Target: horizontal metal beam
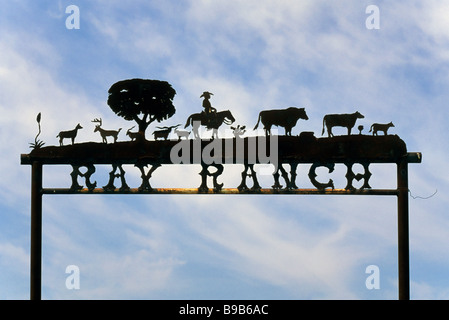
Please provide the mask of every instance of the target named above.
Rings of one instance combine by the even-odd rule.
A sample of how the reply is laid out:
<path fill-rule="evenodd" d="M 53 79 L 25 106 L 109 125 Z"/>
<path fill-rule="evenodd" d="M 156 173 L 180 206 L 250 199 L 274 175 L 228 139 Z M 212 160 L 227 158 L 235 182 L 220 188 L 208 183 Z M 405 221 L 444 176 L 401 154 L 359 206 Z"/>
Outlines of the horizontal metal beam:
<path fill-rule="evenodd" d="M 218 195 L 222 194 L 243 195 L 325 195 L 386 195 L 390 196 L 393 195 L 397 196 L 399 191 L 396 189 L 357 189 L 353 190 L 339 189 L 327 189 L 323 190 L 313 189 L 303 189 L 281 190 L 265 188 L 255 191 L 249 190 L 245 191 L 241 191 L 236 188 L 224 188 L 217 192 L 210 188 L 208 192 L 199 192 L 197 188 L 155 188 L 151 190 L 140 190 L 137 188 L 132 188 L 126 191 L 124 191 L 117 189 L 113 191 L 106 191 L 101 188 L 96 188 L 92 190 L 85 188 L 78 190 L 74 190 L 67 188 L 46 188 L 42 189 L 42 194 L 53 195 L 77 195 L 81 194 L 106 195 L 108 194 L 113 195 L 122 194 L 120 195 L 135 194 L 143 195 L 148 194 L 169 194 L 173 195 L 192 194 L 214 194 Z"/>
<path fill-rule="evenodd" d="M 406 155 L 406 162 L 409 163 L 421 163 L 422 161 L 422 153 L 420 152 L 408 152 Z"/>
<path fill-rule="evenodd" d="M 119 142 L 110 144 L 90 142 L 64 146 L 49 146 L 35 149 L 29 154 L 21 154 L 21 165 L 31 164 L 36 161 L 45 165 L 72 164 L 84 165 L 89 164 L 176 164 L 180 163 L 201 164 L 205 157 L 221 164 L 236 164 L 245 163 L 254 164 L 272 162 L 275 158 L 278 163 L 389 163 L 398 163 L 407 153 L 406 145 L 397 135 L 378 136 L 358 135 L 337 136 L 330 138 L 316 138 L 312 135 L 301 135 L 299 136 L 266 136 L 247 137 L 239 139 L 191 140 L 143 141 L 139 142 L 135 141 Z M 410 160 L 417 161 L 414 156 Z M 178 158 L 181 152 L 182 157 Z"/>

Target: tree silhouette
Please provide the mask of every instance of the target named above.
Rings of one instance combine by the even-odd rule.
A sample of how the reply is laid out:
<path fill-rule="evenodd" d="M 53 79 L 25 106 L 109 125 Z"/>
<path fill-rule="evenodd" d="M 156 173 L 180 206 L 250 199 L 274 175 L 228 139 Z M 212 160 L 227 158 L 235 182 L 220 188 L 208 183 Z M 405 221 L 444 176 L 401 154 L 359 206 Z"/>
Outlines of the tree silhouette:
<path fill-rule="evenodd" d="M 173 116 L 175 112 L 175 108 L 172 102 L 176 92 L 168 82 L 159 80 L 137 79 L 130 79 L 117 82 L 111 86 L 108 92 L 108 104 L 113 111 L 118 115 L 129 121 L 133 120 L 137 122 L 141 136 L 145 139 L 145 132 L 147 128 L 152 122 L 156 120 L 160 122 Z"/>

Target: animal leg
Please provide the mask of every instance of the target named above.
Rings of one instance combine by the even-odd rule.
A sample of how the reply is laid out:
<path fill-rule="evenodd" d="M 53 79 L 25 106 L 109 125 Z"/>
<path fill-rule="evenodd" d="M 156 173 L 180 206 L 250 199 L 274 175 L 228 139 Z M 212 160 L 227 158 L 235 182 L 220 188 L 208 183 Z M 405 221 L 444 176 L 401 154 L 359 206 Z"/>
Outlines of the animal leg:
<path fill-rule="evenodd" d="M 265 131 L 265 135 L 268 136 L 272 135 L 271 134 L 271 126 L 268 126 L 264 127 Z"/>
<path fill-rule="evenodd" d="M 195 121 L 194 124 L 192 128 L 192 130 L 194 134 L 194 138 L 199 139 L 200 139 L 199 132 L 199 126 L 195 125 Z"/>

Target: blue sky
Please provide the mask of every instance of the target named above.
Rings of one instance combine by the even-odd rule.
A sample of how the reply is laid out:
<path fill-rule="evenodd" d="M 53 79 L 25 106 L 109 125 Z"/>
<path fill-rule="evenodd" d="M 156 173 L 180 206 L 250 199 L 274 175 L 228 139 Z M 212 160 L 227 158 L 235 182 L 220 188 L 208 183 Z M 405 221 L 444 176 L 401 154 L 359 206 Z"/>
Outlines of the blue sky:
<path fill-rule="evenodd" d="M 313 131 L 319 138 L 324 114 L 360 112 L 366 116 L 359 122 L 366 128 L 375 122 L 396 124 L 389 132 L 401 136 L 410 151 L 423 152 L 423 163 L 410 165 L 409 175 L 411 195 L 425 197 L 437 193 L 429 199 L 410 198 L 411 299 L 449 299 L 448 203 L 444 193 L 448 186 L 447 139 L 449 68 L 449 4 L 436 0 L 395 3 L 384 1 L 249 1 L 16 1 L 3 1 L 0 16 L 0 132 L 2 161 L 0 187 L 0 299 L 29 299 L 30 167 L 20 165 L 20 154 L 30 152 L 29 145 L 37 134 L 36 114 L 42 112 L 42 140 L 48 145 L 58 145 L 56 134 L 81 123 L 84 127 L 77 140 L 102 142 L 90 121 L 101 116 L 104 127 L 130 129 L 134 124 L 116 116 L 107 105 L 107 89 L 117 81 L 134 77 L 169 81 L 177 92 L 174 101 L 177 113 L 164 123 L 150 125 L 149 133 L 157 126 L 184 123 L 190 113 L 202 111 L 200 95 L 205 90 L 215 93 L 210 102 L 218 109 L 231 109 L 237 123 L 253 128 L 260 110 L 292 106 L 305 107 L 310 120 L 299 122 L 292 132 Z M 88 196 L 44 196 L 43 214 L 43 299 L 397 299 L 397 245 L 396 198 L 389 197 L 327 196 Z M 198 187 L 200 169 L 194 165 L 159 168 L 153 175 L 152 186 Z M 395 188 L 395 166 L 370 166 L 372 188 Z M 44 167 L 44 186 L 70 187 L 70 167 Z M 68 290 L 65 285 L 68 265 L 78 265 L 80 272 L 80 290 Z M 377 5 L 380 13 L 380 29 L 368 30 L 365 25 L 367 5 Z M 80 8 L 80 29 L 66 29 L 66 7 L 73 4 Z M 380 290 L 368 290 L 365 285 L 368 265 L 380 267 Z M 229 167 L 221 178 L 227 187 L 237 187 L 242 167 Z M 140 173 L 136 168 L 126 168 L 130 186 L 138 188 Z M 307 177 L 308 166 L 300 166 L 298 180 L 300 187 L 312 187 Z M 344 170 L 338 168 L 332 175 L 337 187 L 345 188 Z M 99 184 L 107 183 L 109 167 L 94 174 Z M 260 177 L 263 187 L 272 186 L 271 176 Z M 118 140 L 128 140 L 123 133 Z"/>

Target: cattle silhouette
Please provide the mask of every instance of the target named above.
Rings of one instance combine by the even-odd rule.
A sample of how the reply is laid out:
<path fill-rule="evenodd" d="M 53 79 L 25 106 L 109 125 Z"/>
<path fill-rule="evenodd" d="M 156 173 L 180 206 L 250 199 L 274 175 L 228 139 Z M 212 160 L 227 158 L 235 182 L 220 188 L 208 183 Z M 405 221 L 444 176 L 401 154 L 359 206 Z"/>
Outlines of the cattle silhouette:
<path fill-rule="evenodd" d="M 322 134 L 323 136 L 326 126 L 328 134 L 328 137 L 333 137 L 332 128 L 335 127 L 346 127 L 348 131 L 348 135 L 351 135 L 351 130 L 354 126 L 357 119 L 365 117 L 357 111 L 357 112 L 350 114 L 329 114 L 324 116 L 323 121 L 323 125 Z"/>
<path fill-rule="evenodd" d="M 299 119 L 309 120 L 304 108 L 290 107 L 286 109 L 265 110 L 260 112 L 259 115 L 258 120 L 253 130 L 257 129 L 259 122 L 261 122 L 264 126 L 266 136 L 271 135 L 271 127 L 274 125 L 284 127 L 285 131 L 285 135 L 291 136 L 291 130 L 296 124 Z"/>

